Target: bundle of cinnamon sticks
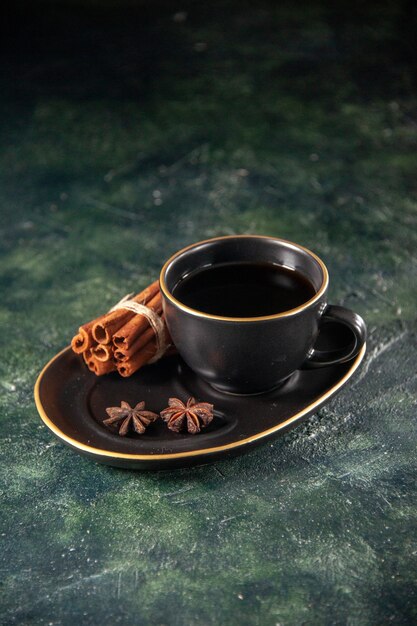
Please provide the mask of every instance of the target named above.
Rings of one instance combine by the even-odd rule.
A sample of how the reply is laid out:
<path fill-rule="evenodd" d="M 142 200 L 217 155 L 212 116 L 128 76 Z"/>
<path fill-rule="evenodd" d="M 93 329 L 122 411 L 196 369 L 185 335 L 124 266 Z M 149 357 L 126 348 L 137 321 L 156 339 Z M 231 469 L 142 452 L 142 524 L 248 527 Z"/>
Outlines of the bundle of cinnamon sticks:
<path fill-rule="evenodd" d="M 90 370 L 99 376 L 117 370 L 121 376 L 126 377 L 130 376 L 154 357 L 158 349 L 158 342 L 161 338 L 157 339 L 154 329 L 145 315 L 123 308 L 117 308 L 81 326 L 77 335 L 73 337 L 71 344 L 72 350 L 78 354 L 82 354 L 85 362 Z M 162 301 L 159 289 L 159 282 L 155 281 L 138 294 L 131 298 L 132 301 L 145 306 L 163 319 L 162 312 Z M 171 343 L 165 323 L 163 329 L 163 342 L 167 347 Z"/>

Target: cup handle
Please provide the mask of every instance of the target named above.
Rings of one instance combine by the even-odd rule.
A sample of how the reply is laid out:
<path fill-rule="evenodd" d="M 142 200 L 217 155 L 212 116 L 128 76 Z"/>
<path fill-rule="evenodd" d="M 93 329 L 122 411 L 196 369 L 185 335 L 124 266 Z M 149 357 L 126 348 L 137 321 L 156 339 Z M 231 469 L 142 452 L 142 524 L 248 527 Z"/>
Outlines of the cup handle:
<path fill-rule="evenodd" d="M 320 319 L 320 326 L 328 322 L 335 322 L 343 325 L 351 331 L 353 337 L 353 341 L 345 347 L 330 351 L 317 350 L 313 348 L 301 368 L 304 369 L 318 368 L 343 363 L 352 359 L 359 353 L 366 340 L 366 326 L 364 320 L 357 314 L 351 310 L 344 307 L 333 305 L 327 305 Z"/>

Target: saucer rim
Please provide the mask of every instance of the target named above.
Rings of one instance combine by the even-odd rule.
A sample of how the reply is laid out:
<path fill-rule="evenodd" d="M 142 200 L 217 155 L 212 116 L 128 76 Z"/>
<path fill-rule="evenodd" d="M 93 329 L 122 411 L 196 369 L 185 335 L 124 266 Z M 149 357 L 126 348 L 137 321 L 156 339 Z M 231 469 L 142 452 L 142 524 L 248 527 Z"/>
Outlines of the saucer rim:
<path fill-rule="evenodd" d="M 79 441 L 71 437 L 62 431 L 47 414 L 43 406 L 40 395 L 40 386 L 43 378 L 53 363 L 57 360 L 67 351 L 71 350 L 70 346 L 66 347 L 49 360 L 39 374 L 34 387 L 34 399 L 37 410 L 43 422 L 57 437 L 68 445 L 90 455 L 100 458 L 105 457 L 111 459 L 122 459 L 134 461 L 158 462 L 165 460 L 175 460 L 196 457 L 205 457 L 214 454 L 239 449 L 259 441 L 287 428 L 312 412 L 327 400 L 331 398 L 353 375 L 361 363 L 366 352 L 366 342 L 352 362 L 351 366 L 339 381 L 307 406 L 284 421 L 273 427 L 237 441 L 209 448 L 200 448 L 183 452 L 155 454 L 136 454 L 117 452 L 111 450 L 98 448 Z"/>

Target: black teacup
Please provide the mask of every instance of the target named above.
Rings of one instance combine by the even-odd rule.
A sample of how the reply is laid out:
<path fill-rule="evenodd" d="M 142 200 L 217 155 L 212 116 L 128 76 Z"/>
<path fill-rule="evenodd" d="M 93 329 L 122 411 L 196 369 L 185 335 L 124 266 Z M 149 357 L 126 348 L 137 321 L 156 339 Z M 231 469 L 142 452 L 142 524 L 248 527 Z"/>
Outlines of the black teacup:
<path fill-rule="evenodd" d="M 180 355 L 195 372 L 216 388 L 224 392 L 243 394 L 260 393 L 271 389 L 283 382 L 297 369 L 309 367 L 322 367 L 344 362 L 356 356 L 366 340 L 366 327 L 361 317 L 349 309 L 327 304 L 328 273 L 325 265 L 316 255 L 300 245 L 276 238 L 244 235 L 216 238 L 196 243 L 176 253 L 165 263 L 160 276 L 164 313 L 169 331 Z M 321 324 L 329 322 L 341 324 L 346 332 L 346 345 L 336 351 L 326 352 L 314 348 Z"/>

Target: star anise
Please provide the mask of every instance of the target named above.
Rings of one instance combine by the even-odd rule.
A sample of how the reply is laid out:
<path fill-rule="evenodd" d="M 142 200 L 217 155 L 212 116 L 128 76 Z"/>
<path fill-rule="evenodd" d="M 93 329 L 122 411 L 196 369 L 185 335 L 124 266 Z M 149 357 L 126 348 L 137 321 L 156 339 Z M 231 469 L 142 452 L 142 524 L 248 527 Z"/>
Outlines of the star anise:
<path fill-rule="evenodd" d="M 112 426 L 117 424 L 119 428 L 119 435 L 126 436 L 131 429 L 138 434 L 143 434 L 149 424 L 157 419 L 158 415 L 150 411 L 145 410 L 145 401 L 139 402 L 133 409 L 127 402 L 122 401 L 120 407 L 112 407 L 106 408 L 106 412 L 110 417 L 102 422 L 107 426 Z"/>
<path fill-rule="evenodd" d="M 168 428 L 176 432 L 184 430 L 191 434 L 197 434 L 203 428 L 209 425 L 213 418 L 213 405 L 205 402 L 196 403 L 195 398 L 190 397 L 186 404 L 176 398 L 170 398 L 168 402 L 168 407 L 162 411 L 160 415 L 167 424 Z"/>

